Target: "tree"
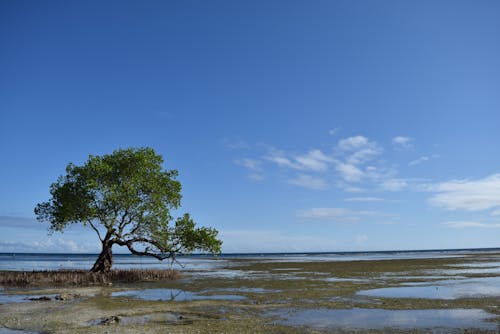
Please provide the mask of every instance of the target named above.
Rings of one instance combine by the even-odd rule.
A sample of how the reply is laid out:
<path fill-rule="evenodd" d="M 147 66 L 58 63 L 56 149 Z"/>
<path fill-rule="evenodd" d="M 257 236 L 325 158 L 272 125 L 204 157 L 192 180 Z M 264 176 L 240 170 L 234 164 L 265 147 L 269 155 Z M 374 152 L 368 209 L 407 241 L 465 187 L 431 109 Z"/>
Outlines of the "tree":
<path fill-rule="evenodd" d="M 179 173 L 175 170 L 162 170 L 163 158 L 150 148 L 117 149 L 112 154 L 100 156 L 90 156 L 83 166 L 77 166 L 71 163 L 66 166 L 66 175 L 60 177 L 50 188 L 51 200 L 37 205 L 34 211 L 39 221 L 50 223 L 49 232 L 61 232 L 70 224 L 82 224 L 94 230 L 102 243 L 102 250 L 91 270 L 95 272 L 108 272 L 112 265 L 112 245 L 126 246 L 133 255 L 151 256 L 160 260 L 169 259 L 175 260 L 176 255 L 190 253 L 196 250 L 220 253 L 222 242 L 216 238 L 218 233 L 214 228 L 198 227 L 187 213 L 174 220 L 170 212 L 180 207 L 181 195 L 181 183 L 175 179 Z"/>

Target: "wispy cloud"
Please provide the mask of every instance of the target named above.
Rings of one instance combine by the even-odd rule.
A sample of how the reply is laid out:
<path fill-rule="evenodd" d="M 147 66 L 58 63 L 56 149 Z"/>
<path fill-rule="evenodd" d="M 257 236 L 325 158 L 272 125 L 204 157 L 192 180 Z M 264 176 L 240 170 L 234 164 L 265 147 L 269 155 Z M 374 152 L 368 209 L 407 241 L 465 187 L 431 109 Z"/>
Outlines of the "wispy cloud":
<path fill-rule="evenodd" d="M 48 224 L 43 224 L 39 222 L 32 218 L 19 217 L 5 216 L 0 216 L 0 227 L 21 228 L 29 229 L 44 230 L 48 228 Z"/>
<path fill-rule="evenodd" d="M 409 162 L 408 164 L 409 166 L 413 166 L 421 164 L 430 160 L 431 159 L 427 156 L 423 156 Z"/>
<path fill-rule="evenodd" d="M 243 159 L 239 159 L 234 161 L 235 164 L 243 167 L 250 171 L 250 175 L 249 173 L 248 178 L 254 181 L 261 181 L 265 178 L 262 172 L 262 161 L 255 159 L 245 158 Z"/>
<path fill-rule="evenodd" d="M 375 197 L 351 197 L 353 198 L 349 198 L 345 199 L 345 201 L 352 202 L 381 202 L 385 200 L 383 198 Z"/>
<path fill-rule="evenodd" d="M 451 228 L 500 228 L 500 223 L 492 224 L 483 223 L 479 222 L 471 221 L 450 221 L 448 222 L 444 222 L 443 225 L 445 225 Z"/>
<path fill-rule="evenodd" d="M 354 165 L 358 165 L 368 161 L 381 154 L 383 151 L 382 147 L 375 142 L 371 141 L 367 138 L 363 136 L 357 135 L 359 136 L 350 137 L 343 139 L 339 141 L 337 146 L 337 150 L 345 155 L 345 161 L 349 164 Z"/>
<path fill-rule="evenodd" d="M 384 213 L 376 211 L 368 210 L 352 210 L 344 208 L 333 207 L 333 208 L 324 207 L 322 208 L 313 208 L 296 212 L 296 216 L 302 218 L 318 220 L 331 221 L 343 223 L 353 223 L 359 221 L 363 218 L 372 217 L 386 217 L 397 218 L 396 215 Z"/>
<path fill-rule="evenodd" d="M 430 198 L 430 204 L 450 210 L 457 210 L 476 211 L 493 209 L 496 210 L 500 209 L 500 174 L 494 174 L 482 179 L 476 180 L 455 180 L 444 182 L 429 186 L 428 190 L 437 193 Z"/>
<path fill-rule="evenodd" d="M 395 148 L 401 150 L 411 149 L 413 146 L 412 141 L 410 137 L 402 136 L 397 136 L 392 139 L 392 142 Z"/>
<path fill-rule="evenodd" d="M 248 169 L 255 171 L 259 171 L 262 169 L 261 164 L 262 166 L 262 162 L 259 160 L 247 158 L 242 159 L 236 160 L 233 162 L 238 165 L 242 166 Z"/>
<path fill-rule="evenodd" d="M 335 167 L 336 170 L 345 181 L 350 182 L 359 182 L 365 175 L 365 173 L 359 168 L 354 165 L 347 163 L 338 162 Z"/>
<path fill-rule="evenodd" d="M 327 170 L 329 163 L 333 161 L 333 159 L 325 154 L 320 150 L 314 149 L 304 154 L 294 155 L 287 156 L 283 151 L 276 150 L 272 150 L 266 157 L 266 159 L 282 167 L 288 167 L 293 169 L 302 170 L 307 170 L 319 172 Z"/>
<path fill-rule="evenodd" d="M 99 251 L 99 246 L 98 242 L 92 243 L 83 243 L 72 240 L 60 238 L 47 238 L 43 240 L 26 242 L 20 241 L 21 242 L 7 241 L 0 241 L 0 252 L 14 252 L 53 253 L 94 253 Z"/>
<path fill-rule="evenodd" d="M 330 150 L 313 148 L 303 153 L 291 153 L 265 145 L 267 152 L 257 159 L 251 159 L 247 158 L 235 160 L 236 164 L 244 167 L 252 172 L 250 178 L 257 180 L 263 180 L 263 174 L 267 167 L 275 166 L 280 167 L 284 172 L 299 171 L 303 173 L 293 177 L 288 176 L 287 183 L 311 189 L 322 190 L 329 188 L 329 180 L 337 184 L 343 183 L 345 185 L 338 187 L 347 192 L 356 192 L 363 191 L 363 188 L 372 188 L 379 191 L 398 191 L 406 188 L 406 181 L 397 177 L 398 172 L 394 166 L 381 159 L 384 149 L 375 141 L 361 135 L 357 135 L 340 139 Z M 395 141 L 403 144 L 402 138 Z M 322 174 L 313 176 L 312 173 Z"/>
<path fill-rule="evenodd" d="M 288 180 L 288 183 L 294 185 L 311 189 L 318 190 L 323 190 L 328 188 L 328 184 L 324 179 L 304 174 L 299 174 L 298 176 L 292 179 Z"/>
<path fill-rule="evenodd" d="M 359 221 L 359 213 L 343 208 L 310 208 L 312 209 L 297 212 L 297 216 L 303 218 L 315 219 L 322 220 L 331 220 L 341 222 L 354 222 Z"/>
<path fill-rule="evenodd" d="M 383 149 L 380 145 L 364 136 L 358 135 L 359 136 L 350 137 L 340 140 L 335 149 L 335 169 L 340 177 L 346 182 L 351 183 L 358 183 L 363 181 L 373 183 L 378 183 L 397 174 L 394 168 L 390 168 L 382 162 L 378 160 L 379 156 L 383 153 Z"/>
<path fill-rule="evenodd" d="M 432 159 L 439 158 L 439 155 L 435 154 L 434 154 L 430 156 L 422 156 L 416 159 L 409 162 L 408 165 L 409 167 L 414 166 L 422 164 L 431 160 Z"/>
<path fill-rule="evenodd" d="M 400 191 L 407 187 L 407 181 L 402 179 L 386 179 L 388 180 L 383 180 L 380 184 L 381 189 L 386 191 L 397 192 L 395 191 Z"/>

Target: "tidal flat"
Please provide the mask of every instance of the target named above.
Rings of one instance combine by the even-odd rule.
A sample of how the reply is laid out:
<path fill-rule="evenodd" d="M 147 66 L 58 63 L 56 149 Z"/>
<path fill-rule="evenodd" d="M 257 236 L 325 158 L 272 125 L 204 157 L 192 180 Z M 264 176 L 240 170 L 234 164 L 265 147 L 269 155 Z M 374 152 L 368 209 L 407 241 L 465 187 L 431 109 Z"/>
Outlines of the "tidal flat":
<path fill-rule="evenodd" d="M 72 287 L 3 288 L 0 292 L 0 333 L 430 333 L 500 333 L 500 251 L 475 252 L 458 252 L 452 256 L 426 256 L 335 260 L 327 257 L 229 258 L 215 259 L 212 267 L 192 267 L 181 271 L 182 277 L 175 280 L 135 283 L 116 283 L 104 286 Z M 72 298 L 53 298 L 64 295 Z M 48 296 L 50 300 L 37 299 Z"/>

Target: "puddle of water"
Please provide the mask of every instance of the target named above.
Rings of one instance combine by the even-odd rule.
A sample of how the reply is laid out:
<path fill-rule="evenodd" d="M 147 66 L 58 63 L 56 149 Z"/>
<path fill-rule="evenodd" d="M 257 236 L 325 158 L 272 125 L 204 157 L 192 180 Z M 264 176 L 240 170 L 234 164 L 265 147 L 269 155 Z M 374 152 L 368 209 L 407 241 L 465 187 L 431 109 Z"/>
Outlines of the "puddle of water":
<path fill-rule="evenodd" d="M 131 290 L 114 292 L 110 295 L 113 297 L 128 297 L 145 300 L 166 301 L 176 301 L 209 300 L 243 300 L 247 297 L 236 295 L 202 295 L 187 291 L 176 289 L 165 289 L 159 288 L 157 289 Z"/>
<path fill-rule="evenodd" d="M 278 293 L 283 291 L 281 290 L 276 290 L 260 288 L 252 288 L 243 287 L 239 288 L 228 288 L 212 289 L 206 290 L 203 292 L 222 291 L 232 292 L 255 293 L 261 294 L 270 293 Z"/>
<path fill-rule="evenodd" d="M 366 280 L 354 278 L 345 278 L 332 277 L 324 279 L 324 281 L 331 282 L 359 282 L 366 281 Z"/>
<path fill-rule="evenodd" d="M 484 297 L 491 297 L 500 296 L 500 277 L 486 277 L 484 278 L 479 278 L 455 280 L 447 280 L 434 282 L 430 286 L 428 282 L 406 284 L 399 287 L 394 287 L 366 290 L 358 292 L 359 295 L 387 298 L 416 298 L 439 299 L 477 298 Z"/>
<path fill-rule="evenodd" d="M 2 292 L 1 294 L 0 292 L 0 304 L 13 303 L 33 302 L 34 301 L 28 299 L 31 298 L 50 297 L 53 301 L 56 295 L 54 294 L 39 295 L 17 294 L 7 294 Z M 3 328 L 0 328 L 0 334 L 2 334 L 2 332 Z"/>
<path fill-rule="evenodd" d="M 235 270 L 231 270 L 227 269 L 227 270 L 202 271 L 192 271 L 191 273 L 196 276 L 206 277 L 229 278 L 236 278 L 240 279 L 241 278 L 246 279 L 244 278 L 252 279 L 254 278 L 256 274 L 260 274 L 260 272 L 254 271 Z"/>
<path fill-rule="evenodd" d="M 303 269 L 301 268 L 275 268 L 271 270 L 275 271 L 299 271 Z"/>
<path fill-rule="evenodd" d="M 500 267 L 500 262 L 473 262 L 471 263 L 467 263 L 450 265 L 450 266 L 455 267 L 463 267 L 478 268 L 482 268 L 486 267 L 491 268 L 495 268 Z"/>
<path fill-rule="evenodd" d="M 485 267 L 487 268 L 479 267 L 464 267 L 466 268 L 439 270 L 437 273 L 445 275 L 451 275 L 456 276 L 454 275 L 475 274 L 496 274 L 500 273 L 500 267 Z M 433 273 L 437 271 L 433 271 L 432 271 L 429 273 Z"/>
<path fill-rule="evenodd" d="M 289 309 L 274 311 L 267 315 L 282 317 L 284 319 L 277 322 L 281 324 L 295 326 L 304 326 L 319 329 L 327 330 L 338 329 L 381 329 L 385 328 L 408 329 L 430 329 L 437 328 L 460 329 L 472 329 L 493 330 L 498 329 L 497 325 L 487 321 L 496 317 L 496 316 L 479 309 L 455 309 L 407 310 L 360 309 L 359 309 L 356 308 L 352 309 L 342 309 L 338 310 L 328 309 Z"/>
<path fill-rule="evenodd" d="M 182 319 L 177 315 L 169 313 L 165 313 L 163 314 L 154 314 L 138 316 L 124 317 L 120 318 L 119 324 L 124 325 L 133 325 L 135 324 L 140 325 L 144 325 L 151 322 L 160 323 L 177 323 Z"/>
<path fill-rule="evenodd" d="M 28 331 L 22 330 L 18 330 L 6 328 L 0 327 L 0 334 L 38 334 L 38 332 Z"/>

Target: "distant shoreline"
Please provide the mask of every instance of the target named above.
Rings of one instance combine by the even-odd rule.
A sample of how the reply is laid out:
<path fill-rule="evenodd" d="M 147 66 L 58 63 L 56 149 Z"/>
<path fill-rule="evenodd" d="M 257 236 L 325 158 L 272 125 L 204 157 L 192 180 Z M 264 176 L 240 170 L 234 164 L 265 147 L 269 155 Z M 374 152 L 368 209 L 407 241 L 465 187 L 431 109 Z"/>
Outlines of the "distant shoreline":
<path fill-rule="evenodd" d="M 385 250 L 363 251 L 336 251 L 314 252 L 232 252 L 219 254 L 215 257 L 240 257 L 263 256 L 311 255 L 339 255 L 362 254 L 385 254 L 408 253 L 419 253 L 442 252 L 461 252 L 474 251 L 472 252 L 481 251 L 481 252 L 488 251 L 500 251 L 500 247 L 490 247 L 488 248 L 458 248 L 436 249 L 420 249 L 398 250 Z M 81 256 L 95 256 L 100 254 L 98 253 L 60 253 L 28 252 L 0 252 L 0 256 L 23 255 L 21 256 L 31 255 L 58 256 L 62 255 Z M 177 255 L 180 257 L 186 257 L 215 256 L 207 253 L 196 253 L 194 254 L 189 254 Z M 139 257 L 129 253 L 114 253 L 115 256 L 122 256 Z"/>

